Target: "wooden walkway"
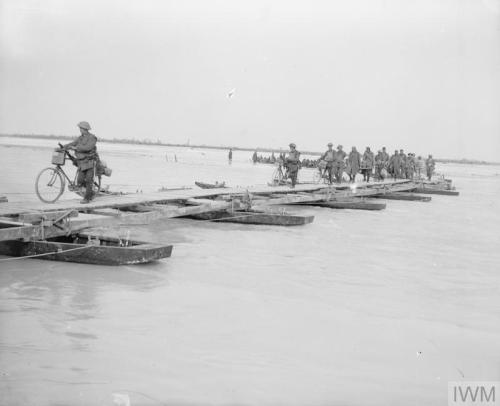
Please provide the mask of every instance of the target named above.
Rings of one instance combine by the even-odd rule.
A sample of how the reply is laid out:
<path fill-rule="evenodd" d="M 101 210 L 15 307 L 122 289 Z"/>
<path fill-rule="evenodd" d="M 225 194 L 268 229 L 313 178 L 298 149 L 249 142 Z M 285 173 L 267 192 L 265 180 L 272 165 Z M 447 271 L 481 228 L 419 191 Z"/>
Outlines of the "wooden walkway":
<path fill-rule="evenodd" d="M 101 195 L 89 204 L 80 204 L 81 198 L 69 200 L 61 200 L 52 204 L 37 202 L 29 202 L 1 203 L 0 208 L 0 217 L 9 216 L 14 216 L 25 213 L 71 210 L 82 212 L 88 212 L 96 209 L 128 207 L 141 204 L 166 204 L 170 202 L 181 202 L 193 199 L 205 199 L 217 196 L 240 196 L 248 192 L 252 195 L 295 194 L 325 191 L 340 192 L 351 191 L 352 184 L 346 183 L 342 184 L 329 186 L 324 184 L 298 184 L 294 190 L 287 186 L 253 186 L 246 188 L 232 188 L 202 189 L 198 188 L 135 194 L 111 195 Z M 410 184 L 409 180 L 400 180 L 371 183 L 357 182 L 356 187 L 358 191 L 367 187 L 372 190 L 392 186 Z"/>
<path fill-rule="evenodd" d="M 408 180 L 382 182 L 332 185 L 318 184 L 299 184 L 293 189 L 288 186 L 254 186 L 246 188 L 190 189 L 165 191 L 141 194 L 107 195 L 100 196 L 88 204 L 79 204 L 80 199 L 65 200 L 52 204 L 47 204 L 36 202 L 0 203 L 0 241 L 19 239 L 43 239 L 60 235 L 66 235 L 90 227 L 109 227 L 114 225 L 151 223 L 161 219 L 206 213 L 206 212 L 237 208 L 246 194 L 251 197 L 252 207 L 260 207 L 279 204 L 302 203 L 330 200 L 339 200 L 357 197 L 378 196 L 391 192 L 402 192 L 415 189 L 418 185 Z"/>

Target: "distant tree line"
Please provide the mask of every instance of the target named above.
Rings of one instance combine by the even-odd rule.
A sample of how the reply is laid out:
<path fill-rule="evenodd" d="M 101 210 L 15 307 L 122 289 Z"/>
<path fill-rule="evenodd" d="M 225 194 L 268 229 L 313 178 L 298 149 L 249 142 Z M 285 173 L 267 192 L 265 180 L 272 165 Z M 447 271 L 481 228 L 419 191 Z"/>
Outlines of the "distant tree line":
<path fill-rule="evenodd" d="M 186 147 L 198 149 L 228 150 L 230 147 L 234 151 L 243 151 L 277 153 L 286 152 L 286 149 L 276 149 L 264 147 L 249 148 L 232 146 L 218 146 L 202 144 L 193 145 L 188 142 L 183 144 L 177 143 L 164 143 L 159 139 L 155 140 L 147 139 L 132 139 L 116 138 L 110 139 L 98 138 L 102 142 L 121 144 L 144 145 L 153 145 L 173 147 Z M 70 140 L 75 138 L 75 136 L 48 134 L 50 135 L 34 134 L 0 134 L 0 137 L 32 138 L 41 139 L 59 139 Z M 457 159 L 435 158 L 435 162 L 446 163 L 471 164 L 488 165 L 500 165 L 500 162 L 489 162 L 481 160 L 465 159 L 467 158 Z M 304 155 L 321 155 L 323 152 L 311 151 L 301 151 Z"/>

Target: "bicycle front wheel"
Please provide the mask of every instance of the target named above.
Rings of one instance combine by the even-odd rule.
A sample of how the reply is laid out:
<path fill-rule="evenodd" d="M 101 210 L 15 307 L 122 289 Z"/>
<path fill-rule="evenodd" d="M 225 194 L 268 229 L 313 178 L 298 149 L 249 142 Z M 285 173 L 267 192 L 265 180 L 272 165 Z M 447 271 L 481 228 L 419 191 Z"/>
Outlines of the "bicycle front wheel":
<path fill-rule="evenodd" d="M 52 203 L 56 202 L 63 193 L 65 188 L 65 181 L 58 168 L 49 167 L 44 169 L 38 174 L 35 185 L 36 194 L 41 201 L 47 203 Z"/>

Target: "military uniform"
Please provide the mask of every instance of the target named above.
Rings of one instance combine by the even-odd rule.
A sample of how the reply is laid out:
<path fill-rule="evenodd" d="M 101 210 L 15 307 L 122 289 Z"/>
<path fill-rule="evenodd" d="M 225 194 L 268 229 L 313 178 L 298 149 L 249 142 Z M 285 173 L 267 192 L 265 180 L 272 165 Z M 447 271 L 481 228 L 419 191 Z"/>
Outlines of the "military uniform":
<path fill-rule="evenodd" d="M 75 150 L 75 157 L 77 161 L 77 165 L 79 170 L 77 180 L 77 186 L 85 186 L 86 189 L 84 197 L 84 201 L 90 201 L 93 196 L 93 186 L 96 166 L 97 164 L 98 158 L 96 146 L 97 139 L 95 135 L 87 131 L 81 135 L 74 141 L 64 146 L 65 149 L 72 148 Z M 85 126 L 79 128 L 91 129 L 87 122 Z"/>
<path fill-rule="evenodd" d="M 414 156 L 411 154 L 409 154 L 407 158 L 406 165 L 406 178 L 409 179 L 413 179 L 414 177 L 415 172 L 416 168 L 416 164 Z"/>
<path fill-rule="evenodd" d="M 399 153 L 400 165 L 400 172 L 399 177 L 402 178 L 406 178 L 406 173 L 407 157 L 401 149 Z"/>
<path fill-rule="evenodd" d="M 427 176 L 429 181 L 430 181 L 434 172 L 435 166 L 435 162 L 433 158 L 431 157 L 430 157 L 425 161 Z"/>
<path fill-rule="evenodd" d="M 286 164 L 288 172 L 288 175 L 291 180 L 292 184 L 292 187 L 295 187 L 300 163 L 300 152 L 296 150 L 291 150 L 286 158 Z"/>
<path fill-rule="evenodd" d="M 363 175 L 363 180 L 369 182 L 371 173 L 372 173 L 373 168 L 374 164 L 374 156 L 372 152 L 368 150 L 364 152 L 363 157 L 361 163 L 361 171 Z"/>
<path fill-rule="evenodd" d="M 355 178 L 357 173 L 359 172 L 361 163 L 361 157 L 360 153 L 356 150 L 354 150 L 350 152 L 347 160 L 348 164 L 348 174 L 352 182 L 355 182 Z"/>
<path fill-rule="evenodd" d="M 380 150 L 375 157 L 375 178 L 379 180 L 383 180 L 382 170 L 384 169 L 385 165 L 383 154 Z"/>
<path fill-rule="evenodd" d="M 425 161 L 419 156 L 416 161 L 416 170 L 418 178 L 420 179 L 423 175 L 425 167 Z"/>
<path fill-rule="evenodd" d="M 335 158 L 335 152 L 332 148 L 332 150 L 329 149 L 324 153 L 320 159 L 325 161 L 326 162 L 326 166 L 325 170 L 326 170 L 328 174 L 328 178 L 330 185 L 333 181 L 333 166 Z"/>
<path fill-rule="evenodd" d="M 341 183 L 342 179 L 343 171 L 344 173 L 345 165 L 344 160 L 347 154 L 342 149 L 338 149 L 335 153 L 334 164 L 334 172 L 336 180 L 337 183 Z"/>

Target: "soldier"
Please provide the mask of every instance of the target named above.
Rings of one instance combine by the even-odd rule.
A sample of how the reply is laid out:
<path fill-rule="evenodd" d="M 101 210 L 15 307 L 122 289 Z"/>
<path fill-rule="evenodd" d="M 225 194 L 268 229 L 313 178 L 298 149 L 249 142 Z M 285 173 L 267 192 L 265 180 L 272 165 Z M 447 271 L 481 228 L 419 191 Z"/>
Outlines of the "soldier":
<path fill-rule="evenodd" d="M 327 146 L 328 146 L 328 150 L 321 156 L 320 160 L 324 160 L 326 163 L 325 171 L 327 171 L 329 184 L 332 184 L 333 180 L 333 178 L 332 174 L 335 157 L 336 154 L 332 147 L 333 147 L 333 145 L 330 141 Z"/>
<path fill-rule="evenodd" d="M 399 177 L 402 178 L 406 178 L 406 165 L 407 157 L 403 149 L 400 149 L 399 153 L 400 165 L 400 172 Z"/>
<path fill-rule="evenodd" d="M 401 162 L 399 157 L 398 150 L 395 150 L 389 161 L 389 167 L 390 173 L 392 173 L 394 180 L 397 179 L 400 175 L 400 170 Z"/>
<path fill-rule="evenodd" d="M 288 176 L 290 177 L 292 184 L 291 188 L 295 188 L 300 162 L 300 153 L 296 149 L 296 145 L 293 143 L 289 143 L 290 151 L 287 156 L 285 161 L 288 172 Z"/>
<path fill-rule="evenodd" d="M 361 163 L 361 171 L 363 175 L 363 180 L 369 182 L 371 173 L 372 173 L 373 168 L 374 164 L 374 156 L 369 147 L 366 147 Z"/>
<path fill-rule="evenodd" d="M 384 146 L 382 149 L 382 157 L 384 162 L 386 166 L 387 167 L 389 160 L 389 155 L 386 151 L 386 147 Z"/>
<path fill-rule="evenodd" d="M 377 180 L 381 180 L 383 179 L 382 172 L 383 167 L 384 169 L 384 164 L 382 152 L 380 149 L 377 153 L 377 155 L 375 157 L 375 177 Z"/>
<path fill-rule="evenodd" d="M 409 179 L 413 179 L 415 171 L 415 158 L 413 153 L 409 153 L 407 158 L 406 167 L 406 178 Z"/>
<path fill-rule="evenodd" d="M 426 171 L 429 182 L 430 181 L 434 172 L 435 166 L 435 162 L 431 154 L 430 156 L 429 154 L 428 158 L 425 163 L 426 167 Z"/>
<path fill-rule="evenodd" d="M 233 152 L 231 147 L 228 154 L 228 160 L 230 164 L 232 162 L 232 158 Z"/>
<path fill-rule="evenodd" d="M 359 171 L 361 163 L 361 156 L 359 152 L 357 150 L 353 145 L 352 150 L 349 154 L 347 161 L 348 165 L 348 173 L 350 180 L 350 182 L 355 182 L 355 179 L 356 175 Z"/>
<path fill-rule="evenodd" d="M 416 170 L 418 178 L 419 179 L 421 179 L 423 175 L 425 168 L 425 162 L 421 156 L 418 156 L 418 157 L 416 161 Z"/>
<path fill-rule="evenodd" d="M 345 165 L 344 160 L 346 156 L 346 154 L 343 150 L 343 146 L 338 144 L 336 153 L 334 155 L 334 172 L 336 180 L 337 183 L 341 183 L 342 179 L 343 172 L 345 168 Z"/>
<path fill-rule="evenodd" d="M 79 171 L 77 179 L 77 185 L 81 187 L 85 186 L 85 193 L 84 198 L 80 203 L 84 204 L 90 202 L 94 196 L 93 195 L 93 188 L 96 165 L 98 159 L 96 147 L 97 137 L 90 133 L 91 128 L 88 122 L 83 121 L 77 124 L 80 130 L 81 135 L 74 141 L 63 146 L 63 149 L 68 150 L 75 150 L 75 155 Z"/>

